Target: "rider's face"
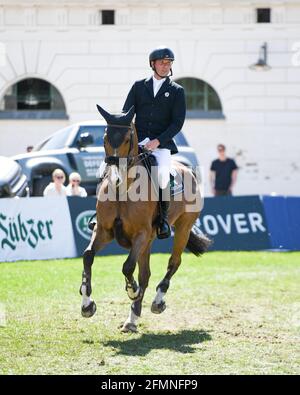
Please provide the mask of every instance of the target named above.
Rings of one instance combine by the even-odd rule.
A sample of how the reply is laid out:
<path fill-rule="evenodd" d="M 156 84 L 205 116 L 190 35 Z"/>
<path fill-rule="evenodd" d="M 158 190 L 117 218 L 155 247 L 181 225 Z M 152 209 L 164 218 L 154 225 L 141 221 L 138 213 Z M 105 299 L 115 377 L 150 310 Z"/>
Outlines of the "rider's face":
<path fill-rule="evenodd" d="M 158 76 L 165 77 L 167 77 L 170 72 L 171 67 L 173 62 L 169 60 L 165 59 L 161 59 L 153 62 L 155 67 L 156 73 L 157 71 Z"/>

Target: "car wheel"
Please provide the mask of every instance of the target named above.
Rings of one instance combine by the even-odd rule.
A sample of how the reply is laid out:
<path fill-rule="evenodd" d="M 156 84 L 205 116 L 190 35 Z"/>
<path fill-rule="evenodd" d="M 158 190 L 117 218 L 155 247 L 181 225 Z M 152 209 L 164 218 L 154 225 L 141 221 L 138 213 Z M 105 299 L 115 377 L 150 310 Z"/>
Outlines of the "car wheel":
<path fill-rule="evenodd" d="M 33 196 L 43 196 L 44 189 L 45 189 L 48 184 L 52 181 L 52 179 L 51 175 L 47 175 L 49 176 L 42 176 L 42 177 L 37 179 L 34 181 L 33 190 Z"/>

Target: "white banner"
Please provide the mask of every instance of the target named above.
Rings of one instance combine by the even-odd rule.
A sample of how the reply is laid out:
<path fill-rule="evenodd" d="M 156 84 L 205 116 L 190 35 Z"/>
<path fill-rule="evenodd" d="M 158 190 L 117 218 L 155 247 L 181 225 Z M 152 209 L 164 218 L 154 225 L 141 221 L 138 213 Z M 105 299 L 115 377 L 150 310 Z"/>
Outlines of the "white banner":
<path fill-rule="evenodd" d="M 66 197 L 33 197 L 29 198 L 18 198 L 0 199 L 0 261 L 30 260 L 75 257 L 76 251 L 74 238 L 68 203 Z"/>

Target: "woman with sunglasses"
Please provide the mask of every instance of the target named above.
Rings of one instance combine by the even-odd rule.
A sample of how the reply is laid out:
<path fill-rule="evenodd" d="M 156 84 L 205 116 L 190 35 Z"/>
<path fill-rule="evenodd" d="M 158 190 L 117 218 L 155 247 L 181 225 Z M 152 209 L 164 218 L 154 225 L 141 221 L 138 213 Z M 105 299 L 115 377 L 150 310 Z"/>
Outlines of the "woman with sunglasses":
<path fill-rule="evenodd" d="M 66 188 L 67 197 L 68 196 L 73 196 L 86 197 L 87 195 L 87 193 L 85 189 L 79 185 L 81 181 L 81 177 L 79 173 L 75 172 L 74 172 L 69 175 L 69 184 Z"/>
<path fill-rule="evenodd" d="M 49 183 L 47 187 L 45 189 L 43 193 L 44 196 L 66 196 L 66 188 L 64 185 L 65 179 L 66 181 L 65 173 L 60 169 L 55 169 L 52 174 L 52 176 L 53 182 Z"/>

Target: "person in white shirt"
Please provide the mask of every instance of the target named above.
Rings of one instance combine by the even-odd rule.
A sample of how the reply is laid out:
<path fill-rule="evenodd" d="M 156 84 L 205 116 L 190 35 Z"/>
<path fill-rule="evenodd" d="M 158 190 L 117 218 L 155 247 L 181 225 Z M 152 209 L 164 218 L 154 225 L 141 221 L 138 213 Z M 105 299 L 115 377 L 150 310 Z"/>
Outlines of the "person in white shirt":
<path fill-rule="evenodd" d="M 85 188 L 79 186 L 79 185 L 81 181 L 81 177 L 79 173 L 75 172 L 74 172 L 69 175 L 69 184 L 66 188 L 67 197 L 68 196 L 73 196 L 86 197 L 87 195 Z"/>
<path fill-rule="evenodd" d="M 66 179 L 65 173 L 60 169 L 55 169 L 52 174 L 52 176 L 53 182 L 49 183 L 47 187 L 45 189 L 43 193 L 44 196 L 66 196 L 66 187 L 63 185 Z"/>

